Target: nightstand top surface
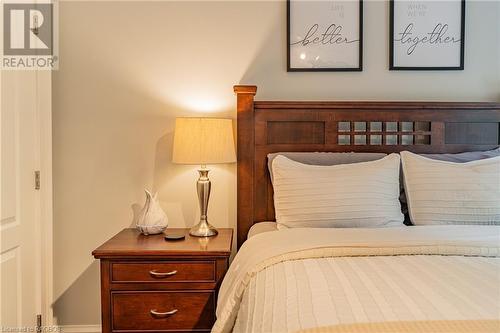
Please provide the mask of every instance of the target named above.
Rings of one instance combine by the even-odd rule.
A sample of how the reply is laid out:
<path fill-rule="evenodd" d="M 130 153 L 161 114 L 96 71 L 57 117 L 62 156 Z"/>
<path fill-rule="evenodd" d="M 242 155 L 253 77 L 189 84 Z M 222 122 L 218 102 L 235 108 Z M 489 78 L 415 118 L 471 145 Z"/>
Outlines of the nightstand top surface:
<path fill-rule="evenodd" d="M 164 239 L 165 233 L 147 236 L 140 234 L 138 230 L 131 228 L 127 228 L 117 234 L 92 252 L 94 258 L 106 258 L 146 256 L 227 256 L 231 253 L 233 229 L 223 228 L 218 229 L 219 234 L 212 237 L 194 237 L 189 235 L 189 229 L 173 228 L 167 228 L 165 234 L 174 234 L 185 233 L 185 239 L 176 241 L 167 241 Z"/>

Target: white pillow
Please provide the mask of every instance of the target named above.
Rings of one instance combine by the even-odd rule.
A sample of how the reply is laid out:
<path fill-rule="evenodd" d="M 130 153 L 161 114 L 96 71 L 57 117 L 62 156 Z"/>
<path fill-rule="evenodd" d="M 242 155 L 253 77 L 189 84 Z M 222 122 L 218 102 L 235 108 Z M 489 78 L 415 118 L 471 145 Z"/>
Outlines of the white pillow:
<path fill-rule="evenodd" d="M 272 166 L 274 178 L 274 202 L 278 229 L 286 227 L 368 227 L 399 226 L 403 224 L 404 217 L 402 213 L 399 200 L 399 174 L 400 158 L 398 154 L 391 154 L 383 158 L 375 161 L 330 166 L 308 165 L 293 161 L 281 155 L 276 157 L 273 161 Z"/>
<path fill-rule="evenodd" d="M 401 152 L 405 187 L 408 203 L 411 222 L 416 225 L 439 224 L 500 224 L 500 156 L 491 158 L 463 163 L 456 163 L 431 159 L 405 151 Z"/>

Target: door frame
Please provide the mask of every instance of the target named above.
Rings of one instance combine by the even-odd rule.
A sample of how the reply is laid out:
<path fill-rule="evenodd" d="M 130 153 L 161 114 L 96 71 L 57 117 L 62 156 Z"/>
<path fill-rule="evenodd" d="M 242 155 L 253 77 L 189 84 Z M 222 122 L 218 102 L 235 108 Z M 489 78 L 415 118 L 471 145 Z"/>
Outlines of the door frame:
<path fill-rule="evenodd" d="M 38 169 L 40 172 L 40 185 L 38 205 L 39 205 L 40 245 L 41 250 L 40 255 L 40 266 L 41 286 L 40 290 L 41 302 L 42 326 L 52 326 L 55 322 L 53 312 L 53 249 L 53 188 L 52 165 L 52 71 L 43 70 L 37 72 L 37 105 L 38 135 L 37 135 L 39 147 Z"/>

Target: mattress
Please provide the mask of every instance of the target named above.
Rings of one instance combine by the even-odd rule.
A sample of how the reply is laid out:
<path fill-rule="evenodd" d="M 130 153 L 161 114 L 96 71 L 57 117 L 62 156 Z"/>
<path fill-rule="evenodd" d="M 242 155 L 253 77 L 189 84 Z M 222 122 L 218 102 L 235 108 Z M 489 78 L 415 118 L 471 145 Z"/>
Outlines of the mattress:
<path fill-rule="evenodd" d="M 273 231 L 277 231 L 277 223 L 275 222 L 261 222 L 253 224 L 248 233 L 247 238 L 250 238 L 256 235 L 266 232 Z"/>
<path fill-rule="evenodd" d="M 212 332 L 292 332 L 312 330 L 316 332 L 495 332 L 500 331 L 500 226 L 422 226 L 417 227 L 342 229 L 288 229 L 275 232 L 263 232 L 245 242 L 233 262 L 220 289 L 217 310 L 217 320 Z M 384 325 L 387 330 L 369 330 L 356 325 L 371 324 Z"/>

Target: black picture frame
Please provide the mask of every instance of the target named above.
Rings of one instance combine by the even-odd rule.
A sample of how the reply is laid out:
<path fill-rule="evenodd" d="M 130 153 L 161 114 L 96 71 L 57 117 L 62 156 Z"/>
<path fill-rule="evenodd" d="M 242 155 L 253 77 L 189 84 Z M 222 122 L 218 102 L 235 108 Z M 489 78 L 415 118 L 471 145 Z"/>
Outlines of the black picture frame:
<path fill-rule="evenodd" d="M 459 58 L 460 64 L 457 66 L 397 66 L 394 64 L 395 56 L 394 38 L 395 22 L 395 3 L 398 0 L 389 0 L 390 11 L 389 38 L 389 70 L 393 70 L 395 71 L 399 70 L 404 71 L 443 71 L 464 70 L 465 56 L 465 26 L 466 4 L 466 0 L 456 0 L 461 2 L 461 12 L 460 17 L 461 21 L 460 32 L 460 42 L 461 44 L 459 50 L 460 53 Z"/>
<path fill-rule="evenodd" d="M 359 0 L 359 53 L 358 60 L 359 58 L 359 63 L 357 67 L 340 67 L 336 68 L 330 67 L 315 67 L 311 68 L 299 67 L 292 67 L 291 64 L 291 51 L 290 53 L 291 41 L 290 35 L 291 29 L 290 15 L 291 9 L 291 0 L 286 0 L 287 20 L 287 41 L 286 39 L 287 47 L 287 72 L 359 72 L 363 70 L 363 0 Z"/>

